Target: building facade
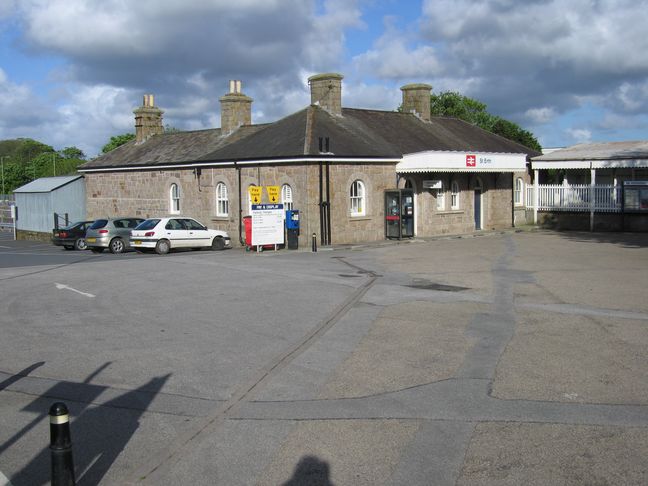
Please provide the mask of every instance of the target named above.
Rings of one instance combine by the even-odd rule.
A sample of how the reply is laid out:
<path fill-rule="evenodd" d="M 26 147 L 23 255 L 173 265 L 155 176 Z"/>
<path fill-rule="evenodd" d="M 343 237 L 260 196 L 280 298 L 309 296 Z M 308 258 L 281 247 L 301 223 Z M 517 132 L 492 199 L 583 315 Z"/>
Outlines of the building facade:
<path fill-rule="evenodd" d="M 300 211 L 301 228 L 300 245 L 308 245 L 313 233 L 321 244 L 347 244 L 385 239 L 385 190 L 408 186 L 415 192 L 415 235 L 420 236 L 467 233 L 479 229 L 505 228 L 514 225 L 515 174 L 525 178 L 528 157 L 537 153 L 457 119 L 429 117 L 430 85 L 404 85 L 402 112 L 342 108 L 342 75 L 330 73 L 310 77 L 311 105 L 274 123 L 259 125 L 251 124 L 251 99 L 242 93 L 240 82 L 230 82 L 230 92 L 221 98 L 221 128 L 191 132 L 161 133 L 163 111 L 154 106 L 152 96 L 145 97 L 143 106 L 136 110 L 136 139 L 79 168 L 86 175 L 87 217 L 126 216 L 152 217 L 179 214 L 195 217 L 211 227 L 228 231 L 234 241 L 244 242 L 244 217 L 250 214 L 249 186 L 278 186 L 284 207 Z M 426 181 L 433 178 L 442 184 L 433 190 L 424 187 Z M 478 160 L 473 166 L 466 162 L 457 166 L 456 157 L 463 161 Z M 411 159 L 423 163 L 412 170 Z M 488 166 L 481 166 L 482 159 L 490 162 Z M 499 158 L 507 163 L 498 165 Z"/>

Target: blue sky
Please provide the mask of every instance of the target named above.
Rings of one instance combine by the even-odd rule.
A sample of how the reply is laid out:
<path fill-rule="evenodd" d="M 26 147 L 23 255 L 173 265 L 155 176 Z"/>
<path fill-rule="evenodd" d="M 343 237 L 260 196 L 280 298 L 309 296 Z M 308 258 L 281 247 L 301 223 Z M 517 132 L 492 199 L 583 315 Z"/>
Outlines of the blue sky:
<path fill-rule="evenodd" d="M 74 144 L 93 157 L 110 136 L 133 131 L 133 109 L 141 103 L 143 93 L 155 93 L 156 104 L 165 110 L 165 124 L 181 129 L 202 129 L 220 126 L 219 97 L 226 93 L 229 79 L 241 79 L 244 92 L 253 98 L 253 122 L 273 121 L 309 104 L 307 76 L 323 72 L 343 73 L 343 102 L 344 106 L 393 110 L 400 104 L 400 86 L 412 82 L 429 82 L 436 92 L 453 90 L 487 103 L 490 112 L 511 120 L 532 131 L 545 147 L 565 146 L 580 142 L 648 139 L 648 36 L 644 35 L 648 19 L 648 0 L 481 0 L 237 0 L 139 0 L 135 3 L 116 0 L 0 0 L 0 139 L 31 137 L 60 149 Z"/>

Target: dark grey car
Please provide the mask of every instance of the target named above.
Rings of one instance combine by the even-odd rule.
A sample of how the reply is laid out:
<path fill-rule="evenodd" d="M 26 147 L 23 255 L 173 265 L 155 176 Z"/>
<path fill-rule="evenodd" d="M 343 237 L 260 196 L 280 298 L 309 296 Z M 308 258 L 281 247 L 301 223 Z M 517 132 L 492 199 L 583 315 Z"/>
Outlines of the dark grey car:
<path fill-rule="evenodd" d="M 87 229 L 85 241 L 87 248 L 96 253 L 100 253 L 107 248 L 113 253 L 121 253 L 130 248 L 130 233 L 137 225 L 144 221 L 144 218 L 122 217 L 124 218 L 102 218 L 96 219 L 92 225 Z"/>

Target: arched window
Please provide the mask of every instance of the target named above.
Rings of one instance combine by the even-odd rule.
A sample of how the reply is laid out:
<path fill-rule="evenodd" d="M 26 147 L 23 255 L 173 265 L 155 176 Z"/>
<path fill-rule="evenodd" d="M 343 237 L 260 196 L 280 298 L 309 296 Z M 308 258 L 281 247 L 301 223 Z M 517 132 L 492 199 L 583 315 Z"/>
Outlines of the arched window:
<path fill-rule="evenodd" d="M 293 198 L 292 189 L 290 185 L 284 184 L 281 189 L 281 201 L 284 206 L 284 210 L 293 210 Z"/>
<path fill-rule="evenodd" d="M 445 208 L 445 185 L 442 181 L 441 184 L 441 188 L 436 190 L 436 209 L 439 211 L 443 211 Z"/>
<path fill-rule="evenodd" d="M 226 184 L 222 182 L 219 182 L 216 187 L 216 217 L 227 217 L 229 214 L 229 207 L 228 192 Z"/>
<path fill-rule="evenodd" d="M 352 184 L 350 190 L 350 216 L 364 216 L 366 213 L 365 204 L 366 206 L 365 195 L 365 187 L 363 182 L 359 180 L 355 180 Z"/>
<path fill-rule="evenodd" d="M 457 181 L 452 181 L 451 186 L 451 208 L 454 209 L 459 209 L 460 200 L 459 185 Z"/>
<path fill-rule="evenodd" d="M 519 177 L 515 179 L 514 200 L 514 204 L 517 205 L 522 205 L 524 202 L 524 183 L 523 178 Z"/>
<path fill-rule="evenodd" d="M 180 191 L 179 187 L 176 183 L 172 183 L 170 187 L 169 192 L 169 203 L 170 213 L 176 214 L 180 213 Z"/>

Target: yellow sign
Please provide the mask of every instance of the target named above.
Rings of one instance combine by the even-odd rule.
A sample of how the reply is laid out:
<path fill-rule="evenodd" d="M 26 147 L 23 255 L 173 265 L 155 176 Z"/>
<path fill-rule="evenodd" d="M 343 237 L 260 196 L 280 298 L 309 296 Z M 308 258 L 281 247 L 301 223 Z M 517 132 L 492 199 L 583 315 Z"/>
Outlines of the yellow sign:
<path fill-rule="evenodd" d="M 266 189 L 268 194 L 269 202 L 272 203 L 277 203 L 279 200 L 279 194 L 280 190 L 279 186 L 266 186 Z"/>
<path fill-rule="evenodd" d="M 262 187 L 258 186 L 250 186 L 248 189 L 250 196 L 250 198 L 253 204 L 259 204 L 261 203 L 262 191 Z"/>

